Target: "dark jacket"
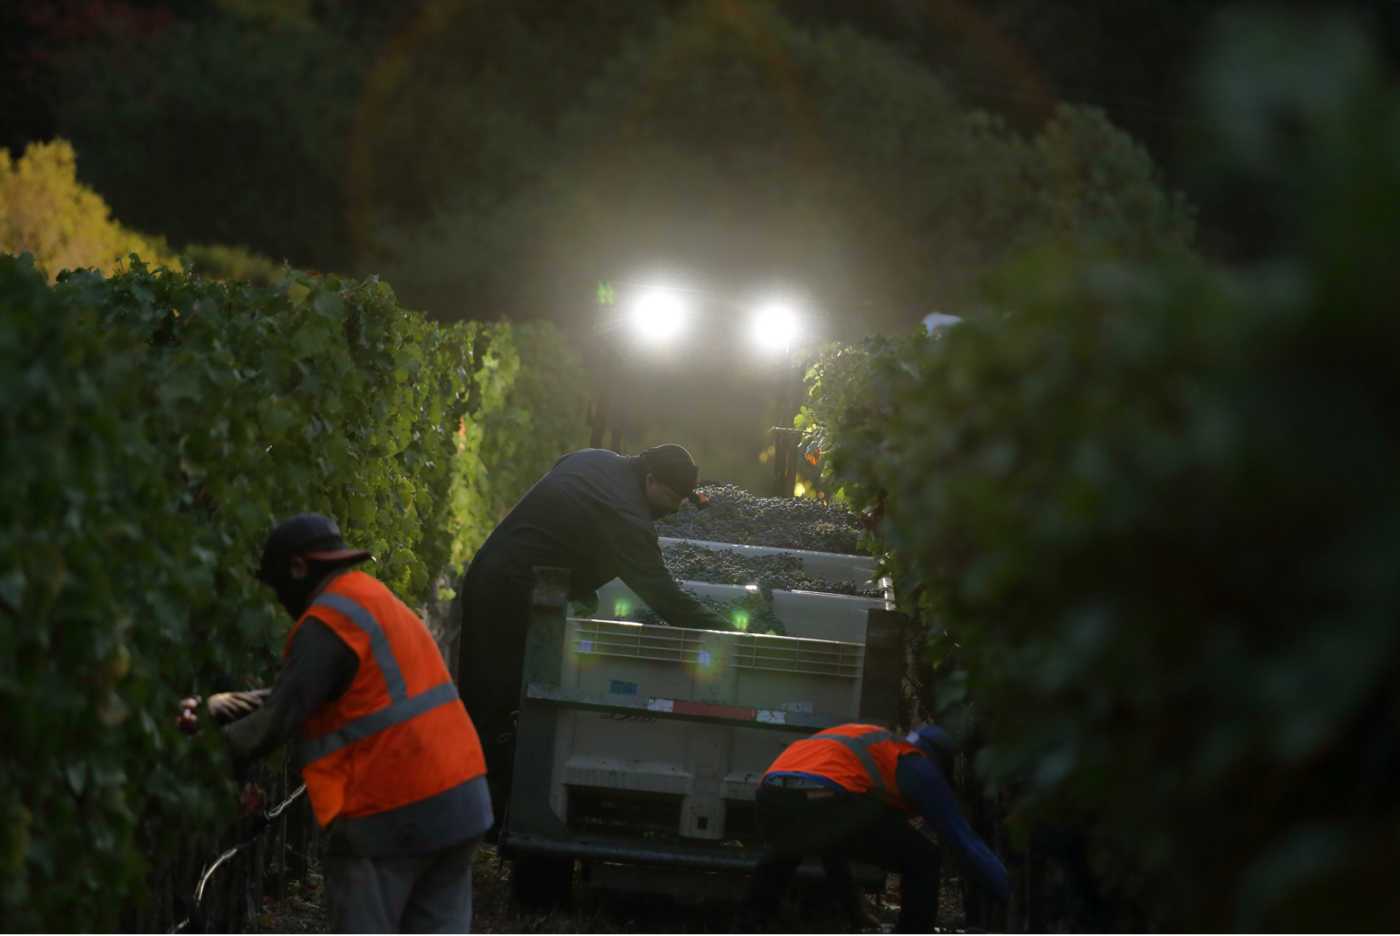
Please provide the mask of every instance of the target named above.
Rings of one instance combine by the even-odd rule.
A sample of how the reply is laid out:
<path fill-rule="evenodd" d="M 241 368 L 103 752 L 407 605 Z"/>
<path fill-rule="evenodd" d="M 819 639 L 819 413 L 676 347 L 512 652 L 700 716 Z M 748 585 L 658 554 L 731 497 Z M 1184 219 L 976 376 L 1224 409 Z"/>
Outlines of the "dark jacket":
<path fill-rule="evenodd" d="M 599 449 L 585 449 L 565 456 L 528 491 L 492 533 L 473 559 L 466 581 L 468 590 L 482 589 L 528 595 L 534 566 L 566 567 L 571 572 L 571 600 L 593 600 L 598 586 L 619 577 L 652 609 L 673 625 L 712 629 L 729 629 L 728 623 L 681 589 L 664 566 L 651 511 L 645 496 L 645 473 L 639 459 Z"/>

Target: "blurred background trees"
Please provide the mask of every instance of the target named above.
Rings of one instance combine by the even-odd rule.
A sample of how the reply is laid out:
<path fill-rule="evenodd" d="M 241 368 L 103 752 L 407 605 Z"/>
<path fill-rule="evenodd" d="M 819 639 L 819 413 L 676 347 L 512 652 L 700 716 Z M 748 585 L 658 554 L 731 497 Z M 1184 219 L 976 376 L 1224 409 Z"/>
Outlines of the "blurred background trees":
<path fill-rule="evenodd" d="M 750 361 L 723 312 L 755 291 L 778 287 L 800 294 L 815 312 L 814 340 L 906 331 L 933 309 L 978 316 L 983 275 L 1045 240 L 1110 243 L 1125 254 L 1205 246 L 1245 256 L 1267 231 L 1266 213 L 1234 211 L 1235 191 L 1189 173 L 1184 155 L 1204 124 L 1187 104 L 1192 65 L 1219 3 L 889 0 L 860 4 L 660 0 L 643 3 L 435 0 L 389 5 L 359 1 L 50 0 L 6 9 L 0 60 L 7 115 L 0 141 L 18 156 L 30 142 L 62 138 L 74 146 L 78 180 L 98 193 L 125 224 L 163 236 L 179 251 L 229 245 L 266 260 L 263 277 L 285 262 L 300 268 L 386 277 L 406 303 L 440 320 L 550 319 L 564 328 L 574 350 L 587 351 L 598 321 L 592 297 L 600 280 L 623 284 L 662 269 L 686 276 L 708 305 L 709 324 L 676 359 L 650 363 L 613 344 L 608 365 L 659 392 L 633 395 L 628 438 L 720 436 L 750 440 L 745 452 L 705 451 L 732 479 L 759 485 L 765 424 L 789 414 L 743 417 L 717 432 L 688 402 L 733 385 L 748 399 L 771 399 L 784 376 Z M 1378 30 L 1394 24 L 1394 4 L 1354 1 Z M 203 270 L 227 269 L 232 255 L 205 255 Z"/>
<path fill-rule="evenodd" d="M 144 236 L 116 222 L 102 197 L 76 179 L 76 158 L 72 146 L 64 141 L 30 144 L 16 159 L 0 149 L 0 253 L 32 253 L 51 277 L 66 269 L 95 268 L 109 274 L 122 268 L 129 254 L 137 254 L 152 262 L 178 269 L 180 264 L 162 238 Z"/>

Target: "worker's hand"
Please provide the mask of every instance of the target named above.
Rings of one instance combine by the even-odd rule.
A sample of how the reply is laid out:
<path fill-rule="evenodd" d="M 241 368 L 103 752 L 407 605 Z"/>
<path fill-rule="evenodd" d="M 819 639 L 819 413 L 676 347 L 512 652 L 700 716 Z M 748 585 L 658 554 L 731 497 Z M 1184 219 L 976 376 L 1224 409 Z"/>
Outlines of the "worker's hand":
<path fill-rule="evenodd" d="M 187 735 L 193 735 L 199 731 L 199 721 L 197 710 L 201 700 L 197 695 L 181 700 L 179 713 L 176 724 L 178 729 Z"/>
<path fill-rule="evenodd" d="M 270 694 L 270 690 L 261 689 L 248 691 L 219 693 L 209 697 L 208 708 L 211 715 L 218 724 L 225 725 L 238 720 L 258 710 Z"/>
<path fill-rule="evenodd" d="M 266 809 L 267 801 L 266 793 L 261 786 L 253 782 L 249 782 L 244 784 L 240 793 L 239 803 L 241 816 L 246 817 L 261 815 Z"/>
<path fill-rule="evenodd" d="M 594 592 L 586 597 L 571 599 L 569 603 L 569 612 L 572 617 L 591 618 L 596 616 L 599 604 L 598 594 Z"/>
<path fill-rule="evenodd" d="M 885 496 L 880 494 L 874 505 L 861 513 L 859 519 L 861 524 L 867 531 L 875 532 L 884 518 L 885 508 Z"/>

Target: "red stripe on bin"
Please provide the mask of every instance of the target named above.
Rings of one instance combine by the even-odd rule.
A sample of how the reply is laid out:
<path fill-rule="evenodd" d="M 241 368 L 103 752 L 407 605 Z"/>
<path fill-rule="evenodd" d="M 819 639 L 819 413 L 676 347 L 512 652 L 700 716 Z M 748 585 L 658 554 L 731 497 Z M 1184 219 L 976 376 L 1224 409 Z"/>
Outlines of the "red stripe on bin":
<path fill-rule="evenodd" d="M 756 720 L 758 710 L 754 708 L 731 706 L 676 700 L 673 704 L 672 712 L 676 714 L 699 715 L 734 719 L 739 720 Z"/>

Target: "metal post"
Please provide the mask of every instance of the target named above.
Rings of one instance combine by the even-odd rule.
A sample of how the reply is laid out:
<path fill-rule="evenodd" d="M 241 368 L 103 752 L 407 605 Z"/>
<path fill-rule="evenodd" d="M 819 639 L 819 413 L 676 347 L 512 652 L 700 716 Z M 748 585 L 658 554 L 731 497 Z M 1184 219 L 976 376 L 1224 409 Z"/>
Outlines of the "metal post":
<path fill-rule="evenodd" d="M 787 470 L 784 461 L 784 456 L 786 448 L 783 437 L 782 427 L 774 426 L 769 430 L 773 441 L 773 462 L 774 470 L 772 495 L 776 497 L 784 496 L 791 493 L 791 490 L 784 492 L 783 485 Z"/>
<path fill-rule="evenodd" d="M 508 845 L 511 835 L 532 833 L 563 834 L 561 824 L 549 806 L 551 770 L 547 766 L 553 762 L 557 719 L 556 713 L 549 707 L 530 703 L 525 693 L 532 682 L 557 687 L 562 679 L 564 644 L 570 573 L 567 568 L 536 567 L 521 679 L 512 780 L 506 826 L 501 841 Z"/>
<path fill-rule="evenodd" d="M 613 405 L 614 386 L 615 379 L 610 369 L 602 365 L 602 355 L 594 355 L 598 365 L 593 368 L 593 379 L 598 385 L 596 390 L 597 398 L 592 409 L 591 418 L 590 448 L 602 448 L 605 436 L 610 428 L 615 437 L 619 430 L 615 422 L 616 418 Z"/>
<path fill-rule="evenodd" d="M 867 613 L 867 625 L 859 711 L 862 718 L 873 723 L 893 725 L 897 724 L 901 711 L 901 697 L 904 656 L 901 640 L 904 616 L 898 612 L 872 608 Z"/>

